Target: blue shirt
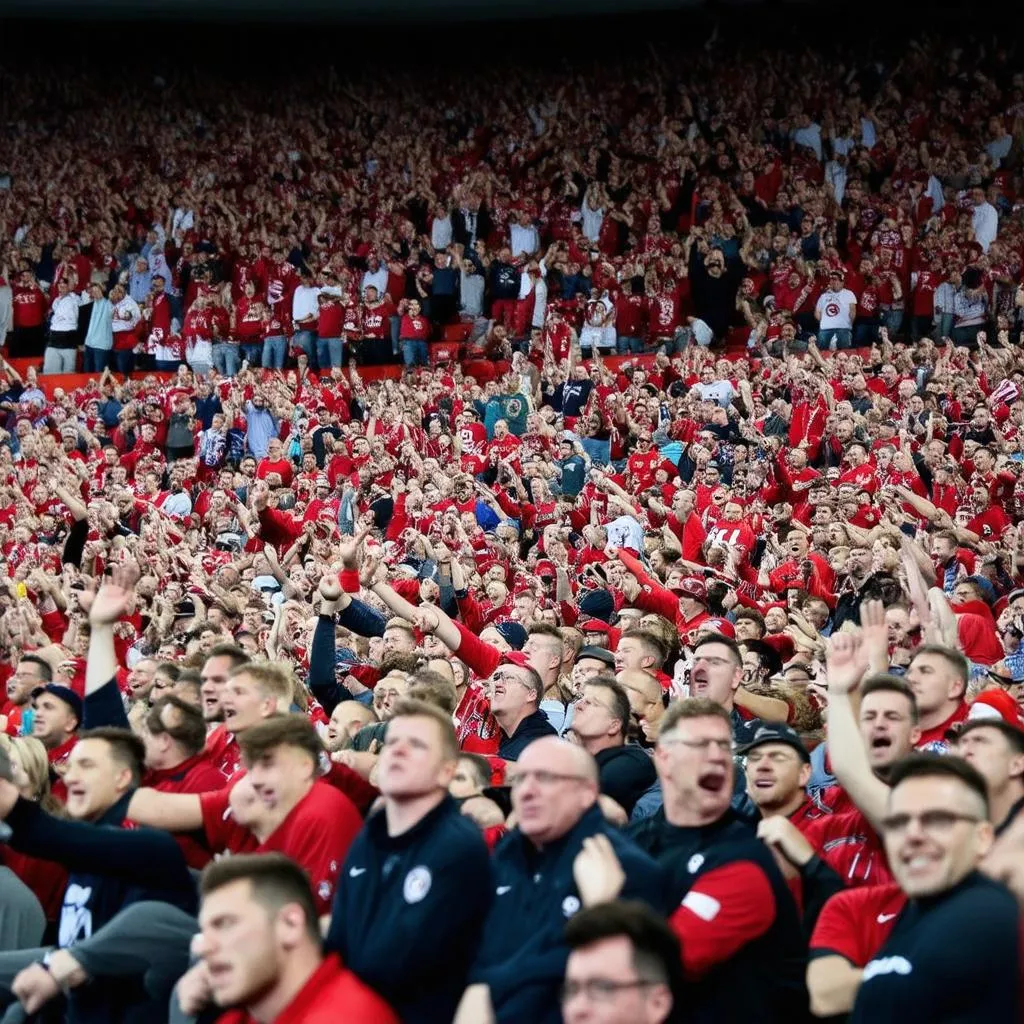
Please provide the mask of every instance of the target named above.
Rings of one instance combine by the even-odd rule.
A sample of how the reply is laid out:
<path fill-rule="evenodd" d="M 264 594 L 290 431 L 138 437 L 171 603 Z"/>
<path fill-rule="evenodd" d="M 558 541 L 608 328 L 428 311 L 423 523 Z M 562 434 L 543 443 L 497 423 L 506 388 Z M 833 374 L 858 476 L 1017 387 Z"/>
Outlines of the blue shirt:
<path fill-rule="evenodd" d="M 258 408 L 250 401 L 246 403 L 245 411 L 247 423 L 246 439 L 250 452 L 257 458 L 264 458 L 267 454 L 269 441 L 278 436 L 279 428 L 278 422 L 272 413 L 266 408 Z"/>

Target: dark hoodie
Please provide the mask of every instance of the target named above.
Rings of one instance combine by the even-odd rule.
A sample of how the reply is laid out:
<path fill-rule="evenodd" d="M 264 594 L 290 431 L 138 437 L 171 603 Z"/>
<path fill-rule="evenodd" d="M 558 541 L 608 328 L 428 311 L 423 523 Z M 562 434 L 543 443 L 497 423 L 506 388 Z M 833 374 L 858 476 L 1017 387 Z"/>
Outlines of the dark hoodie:
<path fill-rule="evenodd" d="M 522 721 L 510 737 L 501 732 L 502 737 L 498 753 L 501 758 L 511 761 L 517 760 L 529 744 L 538 739 L 548 736 L 557 736 L 557 732 L 542 711 L 538 710 Z"/>
<path fill-rule="evenodd" d="M 656 772 L 651 756 L 638 745 L 627 744 L 620 746 L 608 748 L 597 753 L 595 757 L 598 765 L 601 792 L 617 802 L 629 817 L 637 800 L 656 780 Z"/>

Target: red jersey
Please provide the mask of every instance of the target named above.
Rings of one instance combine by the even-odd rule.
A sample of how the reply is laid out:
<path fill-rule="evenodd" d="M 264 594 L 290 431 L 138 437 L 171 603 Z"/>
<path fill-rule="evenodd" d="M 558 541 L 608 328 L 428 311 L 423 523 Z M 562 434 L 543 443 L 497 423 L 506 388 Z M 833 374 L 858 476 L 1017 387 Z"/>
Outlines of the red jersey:
<path fill-rule="evenodd" d="M 331 954 L 324 959 L 290 1003 L 274 1016 L 274 1024 L 333 1024 L 341 1019 L 350 1024 L 399 1024 L 399 1018 L 384 999 L 367 986 L 351 971 L 343 967 L 336 954 Z M 220 1015 L 215 1024 L 257 1024 L 257 1019 L 242 1009 L 232 1009 Z"/>
<path fill-rule="evenodd" d="M 208 736 L 203 753 L 206 759 L 219 770 L 224 779 L 230 779 L 237 775 L 242 769 L 241 754 L 234 734 L 228 731 L 225 725 L 221 722 Z"/>
<path fill-rule="evenodd" d="M 362 314 L 362 333 L 364 338 L 373 339 L 383 339 L 388 335 L 390 316 L 394 314 L 394 306 L 388 299 L 372 306 L 364 304 Z"/>
<path fill-rule="evenodd" d="M 15 284 L 12 288 L 13 314 L 12 312 L 14 329 L 37 327 L 43 323 L 47 307 L 47 301 L 46 297 L 36 284 L 26 287 Z"/>
<path fill-rule="evenodd" d="M 797 823 L 802 833 L 823 860 L 838 873 L 845 884 L 850 887 L 887 884 L 893 881 L 880 840 L 872 827 L 859 811 L 824 815 L 814 820 Z"/>
<path fill-rule="evenodd" d="M 362 826 L 362 818 L 349 798 L 326 782 L 318 779 L 271 835 L 262 843 L 248 830 L 233 820 L 229 800 L 232 786 L 200 795 L 203 828 L 209 847 L 215 852 L 229 851 L 233 853 L 264 852 L 280 852 L 294 859 L 308 874 L 318 915 L 330 913 L 340 867 L 352 842 Z"/>
<path fill-rule="evenodd" d="M 892 883 L 845 890 L 835 894 L 826 902 L 816 922 L 810 943 L 811 958 L 829 955 L 840 955 L 855 967 L 863 967 L 870 962 L 886 942 L 907 902 L 907 898 L 898 885 Z"/>

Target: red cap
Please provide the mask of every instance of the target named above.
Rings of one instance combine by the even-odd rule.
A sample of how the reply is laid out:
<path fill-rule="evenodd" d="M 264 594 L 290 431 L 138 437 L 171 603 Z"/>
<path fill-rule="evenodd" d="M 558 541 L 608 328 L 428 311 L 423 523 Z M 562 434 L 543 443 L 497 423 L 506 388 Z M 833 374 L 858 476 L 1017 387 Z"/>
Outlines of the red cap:
<path fill-rule="evenodd" d="M 545 576 L 555 577 L 557 571 L 555 565 L 552 561 L 544 559 L 539 561 L 536 566 L 536 574 L 538 577 Z"/>
<path fill-rule="evenodd" d="M 972 703 L 967 717 L 971 720 L 979 720 L 1000 718 L 1014 727 L 1021 728 L 1023 725 L 1017 704 L 1013 697 L 1004 690 L 994 688 L 981 692 Z"/>
<path fill-rule="evenodd" d="M 703 622 L 699 628 L 703 631 L 709 631 L 720 634 L 734 640 L 736 636 L 734 625 L 729 620 L 718 618 L 712 618 Z"/>
<path fill-rule="evenodd" d="M 521 667 L 531 667 L 529 659 L 527 655 L 521 651 L 512 650 L 502 653 L 501 662 L 499 663 L 506 664 L 510 663 Z"/>
<path fill-rule="evenodd" d="M 672 588 L 672 592 L 679 596 L 683 596 L 690 597 L 703 603 L 707 604 L 707 593 L 705 581 L 699 577 L 687 577 L 681 581 L 679 585 Z"/>
<path fill-rule="evenodd" d="M 600 619 L 593 618 L 577 624 L 577 628 L 586 633 L 594 632 L 595 633 L 609 634 L 612 628 L 609 623 Z"/>
<path fill-rule="evenodd" d="M 761 640 L 776 650 L 783 662 L 792 658 L 795 652 L 795 646 L 793 640 L 786 634 L 781 633 L 777 634 L 766 634 Z"/>

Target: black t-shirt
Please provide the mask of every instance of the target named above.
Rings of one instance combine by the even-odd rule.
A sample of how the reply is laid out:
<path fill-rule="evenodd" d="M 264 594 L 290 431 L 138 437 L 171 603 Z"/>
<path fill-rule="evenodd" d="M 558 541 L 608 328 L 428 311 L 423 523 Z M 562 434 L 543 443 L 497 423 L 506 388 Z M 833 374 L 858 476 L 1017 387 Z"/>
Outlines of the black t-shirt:
<path fill-rule="evenodd" d="M 1020 911 L 1014 896 L 1004 887 L 974 871 L 953 889 L 935 898 L 910 901 L 884 946 L 867 965 L 850 1020 L 852 1024 L 893 1024 L 917 1021 L 935 1024 L 1012 1024 L 1020 1020 Z"/>

